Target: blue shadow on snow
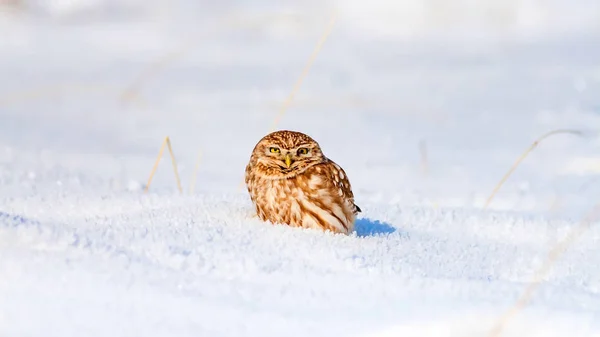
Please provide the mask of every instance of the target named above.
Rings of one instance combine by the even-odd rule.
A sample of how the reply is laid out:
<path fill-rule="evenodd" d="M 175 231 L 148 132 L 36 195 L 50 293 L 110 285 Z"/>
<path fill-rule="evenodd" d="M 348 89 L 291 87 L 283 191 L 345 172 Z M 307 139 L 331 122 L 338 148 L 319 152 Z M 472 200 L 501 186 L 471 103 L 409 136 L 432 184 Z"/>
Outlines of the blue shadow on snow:
<path fill-rule="evenodd" d="M 377 220 L 373 220 L 365 218 L 357 218 L 355 222 L 355 230 L 358 237 L 381 235 L 390 234 L 395 232 L 397 229 L 388 224 Z"/>

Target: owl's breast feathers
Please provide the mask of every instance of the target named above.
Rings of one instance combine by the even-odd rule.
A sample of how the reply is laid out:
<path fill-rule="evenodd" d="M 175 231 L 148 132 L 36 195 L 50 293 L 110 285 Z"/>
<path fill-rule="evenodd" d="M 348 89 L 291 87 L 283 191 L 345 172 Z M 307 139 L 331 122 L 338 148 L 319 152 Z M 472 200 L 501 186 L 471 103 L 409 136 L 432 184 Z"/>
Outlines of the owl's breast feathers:
<path fill-rule="evenodd" d="M 348 234 L 353 231 L 356 214 L 362 210 L 354 202 L 354 198 L 349 181 L 343 169 L 331 160 L 327 160 L 308 168 L 301 174 L 286 179 L 268 179 L 263 177 L 256 171 L 258 167 L 252 168 L 248 167 L 246 173 L 246 181 L 251 198 L 256 208 L 257 213 L 260 218 L 275 223 L 286 224 L 291 226 L 329 230 L 335 232 Z"/>

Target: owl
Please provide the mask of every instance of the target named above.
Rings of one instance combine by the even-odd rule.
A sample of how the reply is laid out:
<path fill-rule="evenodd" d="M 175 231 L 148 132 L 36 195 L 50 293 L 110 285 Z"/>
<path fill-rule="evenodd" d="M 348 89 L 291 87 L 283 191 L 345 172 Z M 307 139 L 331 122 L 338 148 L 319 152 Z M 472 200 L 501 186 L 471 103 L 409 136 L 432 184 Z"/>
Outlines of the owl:
<path fill-rule="evenodd" d="M 260 219 L 275 224 L 281 224 L 297 227 L 319 229 L 336 233 L 349 234 L 353 231 L 356 216 L 361 210 L 354 202 L 354 197 L 348 177 L 342 168 L 324 155 L 318 143 L 306 134 L 293 131 L 284 130 L 271 133 L 263 137 L 255 146 L 245 170 L 245 182 L 252 202 Z"/>

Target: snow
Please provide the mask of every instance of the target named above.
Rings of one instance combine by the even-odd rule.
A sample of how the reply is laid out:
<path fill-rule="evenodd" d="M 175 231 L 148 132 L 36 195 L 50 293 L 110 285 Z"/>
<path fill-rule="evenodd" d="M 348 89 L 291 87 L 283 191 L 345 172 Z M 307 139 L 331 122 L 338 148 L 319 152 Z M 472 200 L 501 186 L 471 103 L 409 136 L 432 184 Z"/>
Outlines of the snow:
<path fill-rule="evenodd" d="M 453 7 L 439 1 L 215 2 L 180 1 L 170 4 L 157 1 L 22 1 L 26 6 L 0 10 L 0 279 L 0 334 L 8 336 L 307 336 L 486 336 L 530 284 L 551 250 L 573 230 L 599 200 L 600 150 L 600 12 L 597 1 L 457 1 Z M 253 216 L 249 199 L 242 185 L 244 168 L 255 142 L 268 132 L 336 7 L 336 25 L 278 126 L 309 133 L 348 174 L 361 210 L 356 233 L 346 236 L 265 224 Z M 532 301 L 509 320 L 501 336 L 600 336 L 600 224 L 597 218 L 555 263 L 533 294 Z M 576 129 L 583 134 L 557 134 L 543 140 L 523 161 L 485 209 L 485 201 L 504 174 L 534 140 L 553 129 Z M 164 155 L 147 195 L 143 191 L 164 137 L 171 139 L 185 193 L 179 194 L 168 154 Z M 137 86 L 132 87 L 141 73 L 166 56 L 171 57 Z M 130 87 L 138 92 L 130 102 L 120 98 Z M 200 158 L 193 194 L 190 187 L 199 154 Z"/>

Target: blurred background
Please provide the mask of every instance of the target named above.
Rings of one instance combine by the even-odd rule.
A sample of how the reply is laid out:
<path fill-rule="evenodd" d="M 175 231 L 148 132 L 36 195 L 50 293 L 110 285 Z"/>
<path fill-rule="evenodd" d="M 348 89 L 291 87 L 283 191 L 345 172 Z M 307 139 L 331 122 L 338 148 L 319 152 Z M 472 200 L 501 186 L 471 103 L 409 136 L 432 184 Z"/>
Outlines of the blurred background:
<path fill-rule="evenodd" d="M 462 331 L 462 335 L 483 335 L 530 283 L 552 249 L 598 201 L 600 183 L 600 0 L 320 0 L 249 1 L 149 0 L 0 0 L 0 331 L 0 335 L 81 335 L 133 335 L 233 335 L 259 331 L 261 336 L 301 335 L 388 336 L 420 336 Z M 339 236 L 266 225 L 251 217 L 252 207 L 243 183 L 245 166 L 256 143 L 273 128 L 303 131 L 319 142 L 325 154 L 345 169 L 361 210 L 355 236 Z M 600 226 L 593 226 L 560 257 L 535 293 L 530 307 L 508 324 L 515 337 L 542 330 L 545 336 L 583 335 L 586 328 L 598 331 L 599 295 Z M 143 194 L 163 140 L 169 136 L 184 190 L 181 198 L 166 149 L 147 195 Z M 545 137 L 515 170 L 484 211 L 489 196 L 514 162 L 540 137 L 556 129 L 570 131 Z M 333 18 L 335 24 L 287 108 L 285 104 Z"/>
<path fill-rule="evenodd" d="M 191 186 L 195 162 L 201 156 L 194 193 L 245 193 L 240 187 L 245 164 L 255 143 L 270 130 L 278 115 L 282 117 L 277 127 L 304 131 L 319 141 L 327 155 L 346 169 L 360 198 L 371 202 L 410 205 L 481 207 L 503 174 L 536 138 L 555 128 L 581 130 L 584 137 L 562 134 L 544 140 L 501 189 L 491 208 L 578 214 L 600 190 L 594 182 L 600 171 L 600 2 L 593 0 L 503 0 L 471 1 L 415 0 L 395 1 L 373 0 L 274 1 L 0 0 L 0 175 L 5 189 L 12 196 L 59 188 L 66 191 L 138 192 L 143 188 L 164 137 L 170 136 L 186 193 Z M 335 12 L 335 25 L 289 107 L 281 116 L 281 109 Z M 166 152 L 152 186 L 152 191 L 177 192 Z"/>

